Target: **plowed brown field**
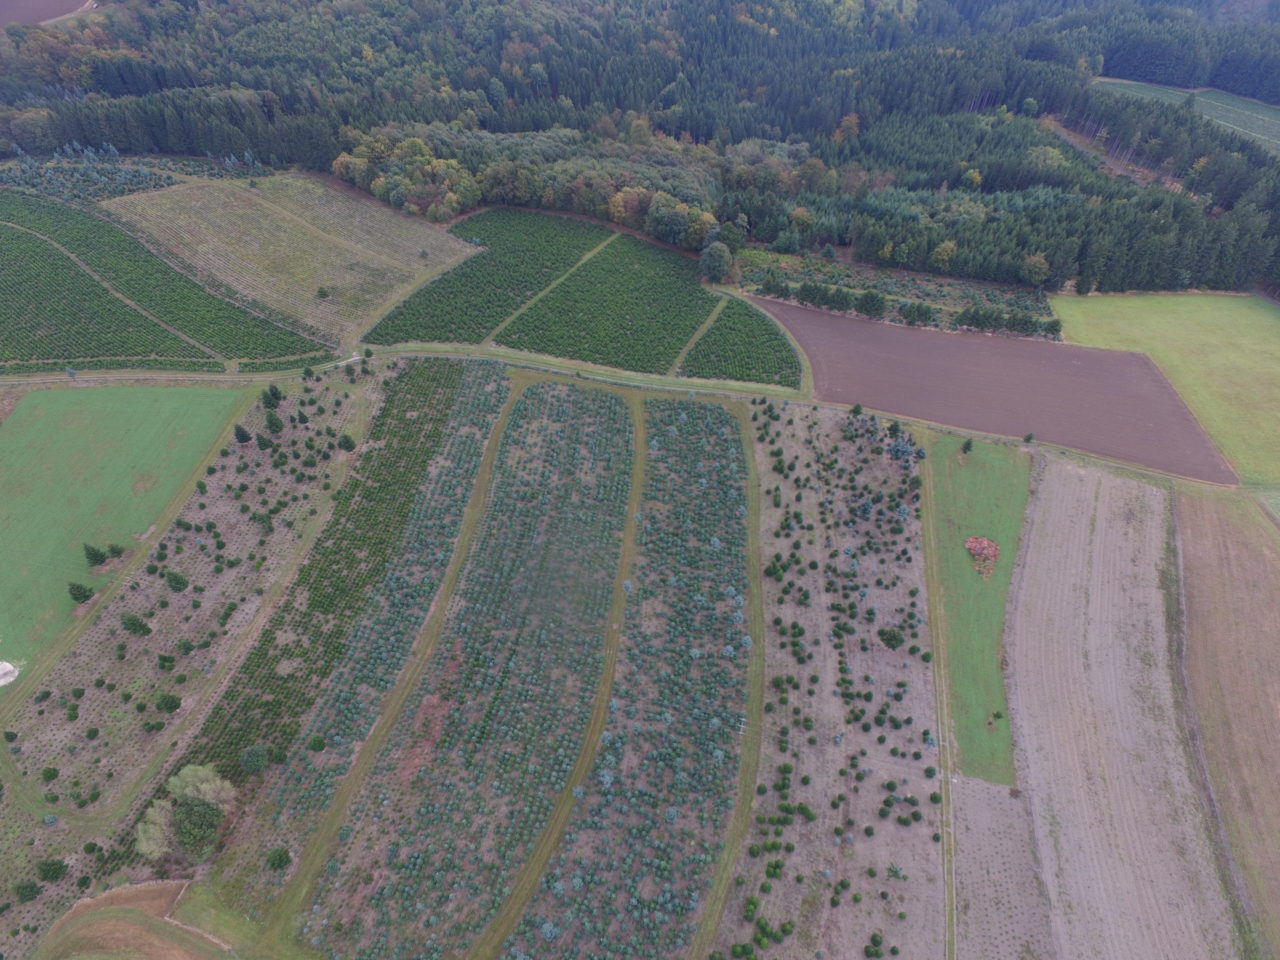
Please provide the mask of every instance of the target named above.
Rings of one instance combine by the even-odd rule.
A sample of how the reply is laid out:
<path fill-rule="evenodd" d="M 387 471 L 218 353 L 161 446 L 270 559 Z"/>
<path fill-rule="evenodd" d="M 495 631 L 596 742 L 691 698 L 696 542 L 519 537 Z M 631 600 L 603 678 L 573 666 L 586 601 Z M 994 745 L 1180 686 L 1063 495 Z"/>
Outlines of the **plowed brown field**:
<path fill-rule="evenodd" d="M 6 0 L 0 7 L 0 26 L 10 23 L 34 24 L 58 17 L 82 9 L 83 0 Z"/>
<path fill-rule="evenodd" d="M 857 319 L 810 308 L 753 298 L 757 304 L 778 318 L 809 355 L 817 399 L 851 404 L 860 403 L 876 410 L 1006 436 L 1033 434 L 1041 440 L 1178 475 L 1218 483 L 1234 483 L 1237 478 L 1174 388 L 1145 354 L 1086 348 L 1045 341 L 962 333 L 953 334 Z"/>

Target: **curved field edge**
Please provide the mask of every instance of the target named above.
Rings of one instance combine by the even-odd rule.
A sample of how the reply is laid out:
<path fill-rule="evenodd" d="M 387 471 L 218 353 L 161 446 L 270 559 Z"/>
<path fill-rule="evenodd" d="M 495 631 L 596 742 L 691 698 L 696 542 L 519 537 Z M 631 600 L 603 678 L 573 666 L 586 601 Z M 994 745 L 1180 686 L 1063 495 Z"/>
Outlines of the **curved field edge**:
<path fill-rule="evenodd" d="M 722 301 L 702 328 L 693 335 L 668 373 L 708 379 L 732 379 L 747 382 L 770 383 L 794 389 L 801 389 L 804 371 L 798 349 L 773 316 L 744 300 L 728 297 Z"/>
<path fill-rule="evenodd" d="M 934 640 L 939 652 L 939 686 L 946 685 L 945 705 L 957 754 L 952 757 L 960 771 L 998 784 L 1014 785 L 1013 750 L 1002 664 L 1005 609 L 1026 509 L 1031 470 L 1030 456 L 1016 447 L 975 439 L 968 454 L 961 451 L 966 440 L 934 433 L 924 467 L 927 502 L 925 517 L 927 590 Z M 964 544 L 969 537 L 984 537 L 999 546 L 999 557 L 990 576 L 983 578 Z"/>

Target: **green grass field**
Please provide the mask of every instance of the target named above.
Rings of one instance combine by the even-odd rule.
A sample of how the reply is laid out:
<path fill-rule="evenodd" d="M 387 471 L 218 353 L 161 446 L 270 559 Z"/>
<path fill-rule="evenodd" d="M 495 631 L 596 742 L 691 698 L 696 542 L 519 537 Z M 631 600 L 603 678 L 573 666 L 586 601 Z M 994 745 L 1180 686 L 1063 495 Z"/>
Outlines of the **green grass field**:
<path fill-rule="evenodd" d="M 71 621 L 73 605 L 66 587 L 70 580 L 101 586 L 109 577 L 91 575 L 81 548 L 85 541 L 104 547 L 109 541 L 131 549 L 188 480 L 236 410 L 243 394 L 234 390 L 122 387 L 40 391 L 26 395 L 0 427 L 0 555 L 6 559 L 0 567 L 0 658 L 21 665 L 33 661 Z"/>
<path fill-rule="evenodd" d="M 1280 108 L 1241 97 L 1214 88 L 1195 92 L 1195 101 L 1198 112 L 1235 132 L 1252 138 L 1269 151 L 1280 154 Z M 1107 79 L 1099 79 L 1096 84 L 1108 90 L 1168 103 L 1180 104 L 1187 98 L 1188 90 L 1145 83 Z"/>
<path fill-rule="evenodd" d="M 931 497 L 925 515 L 931 549 L 929 585 L 936 640 L 945 650 L 952 723 L 962 773 L 1011 786 L 1014 778 L 1012 744 L 1001 664 L 1006 601 L 1028 496 L 1031 458 L 1016 448 L 976 440 L 970 453 L 962 455 L 960 438 L 941 437 L 932 442 L 926 462 Z M 991 576 L 985 580 L 977 571 L 964 543 L 971 536 L 985 537 L 1000 545 L 1000 557 Z"/>
<path fill-rule="evenodd" d="M 1089 346 L 1144 352 L 1151 356 L 1176 388 L 1245 483 L 1266 486 L 1280 485 L 1280 448 L 1273 441 L 1280 411 L 1280 308 L 1261 297 L 1153 294 L 1094 297 L 1052 297 L 1052 304 L 1064 327 L 1064 337 L 1070 342 Z"/>

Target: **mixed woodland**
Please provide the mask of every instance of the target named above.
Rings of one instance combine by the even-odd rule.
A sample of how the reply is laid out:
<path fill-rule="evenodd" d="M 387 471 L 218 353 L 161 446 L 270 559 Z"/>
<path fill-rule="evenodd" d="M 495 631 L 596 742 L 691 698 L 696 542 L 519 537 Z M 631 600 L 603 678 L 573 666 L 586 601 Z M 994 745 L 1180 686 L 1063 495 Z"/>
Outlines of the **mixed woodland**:
<path fill-rule="evenodd" d="M 395 206 L 441 221 L 490 203 L 569 210 L 625 224 L 681 248 L 699 251 L 718 241 L 734 252 L 753 240 L 783 253 L 839 247 L 872 264 L 1053 289 L 1239 289 L 1280 284 L 1280 163 L 1254 143 L 1198 115 L 1191 105 L 1153 104 L 1090 84 L 1101 75 L 1191 87 L 1207 85 L 1272 102 L 1280 101 L 1280 1 L 1200 0 L 1181 6 L 1084 0 L 796 0 L 568 3 L 539 0 L 246 0 L 226 4 L 191 0 L 104 0 L 98 12 L 47 26 L 9 26 L 0 31 L 0 158 L 108 145 L 123 154 L 168 154 L 329 171 Z M 1115 159 L 1150 176 L 1117 176 Z"/>

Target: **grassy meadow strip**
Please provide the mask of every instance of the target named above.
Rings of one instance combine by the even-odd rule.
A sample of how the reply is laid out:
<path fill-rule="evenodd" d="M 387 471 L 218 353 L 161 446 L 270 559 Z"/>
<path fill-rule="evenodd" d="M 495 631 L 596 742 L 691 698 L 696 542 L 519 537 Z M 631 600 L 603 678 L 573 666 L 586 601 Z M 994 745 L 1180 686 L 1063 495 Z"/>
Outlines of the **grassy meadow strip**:
<path fill-rule="evenodd" d="M 939 646 L 945 643 L 953 729 L 962 773 L 997 783 L 1014 784 L 1013 752 L 1002 666 L 1003 638 L 1007 596 L 1019 545 L 1030 482 L 1030 457 L 1015 447 L 978 441 L 966 452 L 959 437 L 940 437 L 932 444 L 926 465 L 932 494 L 925 517 L 936 553 L 929 561 L 937 576 L 939 590 L 933 601 L 941 614 L 933 624 Z M 980 573 L 965 544 L 971 536 L 995 541 L 1000 554 L 989 574 Z"/>

